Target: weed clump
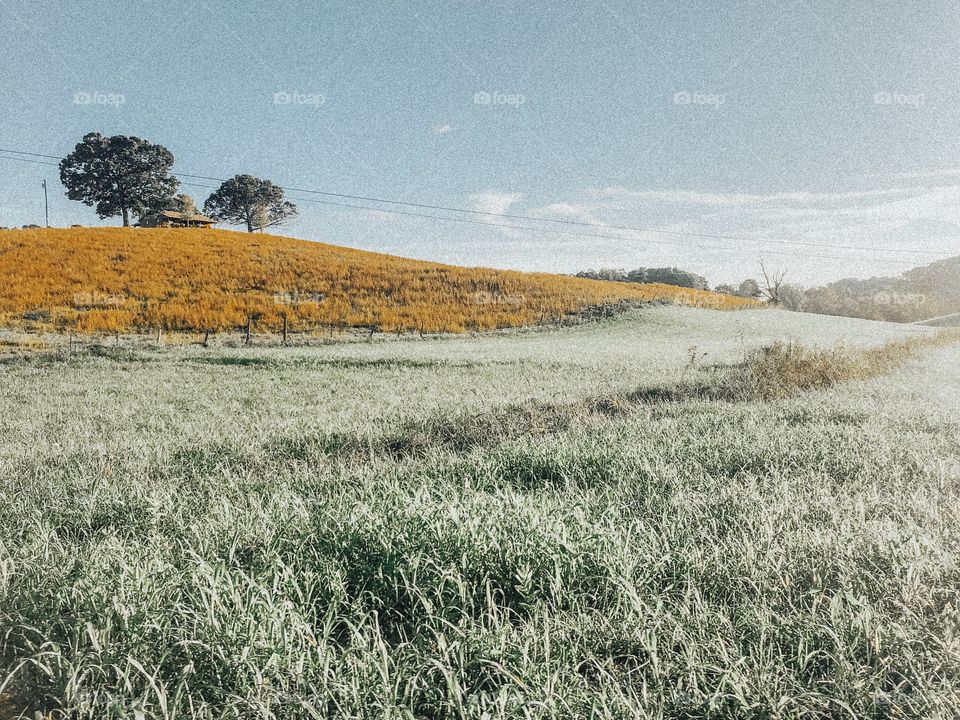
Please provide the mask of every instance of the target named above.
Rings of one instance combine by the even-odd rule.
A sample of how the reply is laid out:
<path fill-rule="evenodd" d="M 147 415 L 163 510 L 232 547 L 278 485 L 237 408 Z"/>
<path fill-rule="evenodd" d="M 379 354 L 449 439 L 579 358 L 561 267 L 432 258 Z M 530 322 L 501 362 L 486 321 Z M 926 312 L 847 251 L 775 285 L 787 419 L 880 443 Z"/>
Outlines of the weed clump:
<path fill-rule="evenodd" d="M 785 342 L 779 341 L 749 353 L 728 385 L 728 394 L 746 399 L 766 400 L 787 398 L 805 391 L 826 389 L 847 382 L 867 380 L 884 375 L 902 366 L 923 348 L 941 346 L 960 340 L 960 333 L 942 333 L 935 336 L 891 342 L 879 347 L 864 349 L 855 349 L 840 345 L 833 348 L 811 348 L 795 341 Z"/>

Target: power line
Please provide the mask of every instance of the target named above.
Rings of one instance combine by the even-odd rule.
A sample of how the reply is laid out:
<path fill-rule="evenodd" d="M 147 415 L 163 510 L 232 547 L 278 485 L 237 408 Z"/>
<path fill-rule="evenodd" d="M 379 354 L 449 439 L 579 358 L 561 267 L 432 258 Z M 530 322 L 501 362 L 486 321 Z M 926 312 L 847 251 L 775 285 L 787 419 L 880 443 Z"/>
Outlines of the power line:
<path fill-rule="evenodd" d="M 845 245 L 832 245 L 792 240 L 778 240 L 729 235 L 700 233 L 673 230 L 534 217 L 534 216 L 482 211 L 447 206 L 408 202 L 370 196 L 354 195 L 286 186 L 279 186 L 285 191 L 431 210 L 534 222 L 547 222 L 572 226 L 589 227 L 654 234 L 666 234 L 678 236 L 766 244 L 796 245 L 834 250 L 841 250 L 916 254 L 942 258 L 952 257 L 949 253 L 918 250 Z M 560 230 L 555 228 L 532 227 L 433 215 L 304 198 L 291 198 L 303 202 L 436 220 L 598 239 L 627 240 L 632 239 L 614 235 L 604 235 Z M 799 254 L 773 250 L 763 250 L 765 254 L 835 260 L 867 260 L 878 263 L 902 266 L 912 266 L 913 262 L 851 256 Z M 651 240 L 647 237 L 644 241 L 654 244 L 714 250 L 729 250 L 745 252 L 758 252 L 737 247 Z M 54 155 L 0 148 L 0 152 L 44 158 L 60 159 Z M 179 177 L 224 182 L 224 178 L 183 173 L 175 173 Z M 0 156 L 3 159 L 49 165 L 60 164 L 20 158 Z M 208 186 L 195 183 L 182 184 L 215 189 L 216 186 Z"/>
<path fill-rule="evenodd" d="M 638 232 L 664 234 L 709 239 L 732 240 L 759 243 L 793 245 L 833 250 L 840 249 L 860 251 L 904 253 L 926 255 L 934 257 L 950 257 L 950 253 L 940 253 L 932 251 L 849 245 L 840 246 L 797 240 L 780 240 L 721 234 L 702 233 L 655 228 L 608 224 L 561 219 L 543 218 L 526 215 L 499 213 L 447 206 L 394 200 L 369 196 L 355 195 L 286 186 L 281 186 L 284 190 L 353 200 L 411 207 L 433 210 L 538 222 L 546 222 L 566 225 Z M 224 182 L 226 178 L 221 178 L 177 172 L 178 177 Z M 58 159 L 57 156 L 35 153 L 19 152 L 24 155 Z M 0 148 L 0 152 L 18 153 L 16 151 Z"/>
<path fill-rule="evenodd" d="M 53 163 L 41 161 L 33 160 L 25 158 L 8 157 L 0 156 L 0 159 L 11 160 L 36 164 L 54 166 L 58 166 L 58 163 Z"/>
<path fill-rule="evenodd" d="M 349 199 L 443 211 L 538 222 L 547 222 L 572 226 L 603 228 L 613 230 L 674 235 L 679 236 L 773 244 L 795 245 L 827 249 L 845 249 L 878 252 L 895 252 L 928 255 L 939 257 L 949 257 L 949 254 L 930 251 L 859 246 L 838 246 L 794 240 L 778 240 L 740 236 L 702 233 L 655 228 L 619 225 L 559 219 L 543 218 L 533 216 L 473 210 L 448 206 L 424 204 L 320 191 L 282 186 L 286 190 Z M 197 177 L 201 179 L 218 179 L 180 174 L 184 177 Z"/>
<path fill-rule="evenodd" d="M 496 227 L 595 239 L 620 240 L 630 240 L 634 238 L 615 235 L 596 234 L 550 228 L 535 228 L 527 226 L 434 215 L 397 210 L 364 206 L 338 202 L 290 196 L 292 200 L 322 205 L 356 209 L 405 216 L 491 227 Z M 757 251 L 727 246 L 708 245 L 674 242 L 663 240 L 644 239 L 644 242 L 675 247 L 692 247 L 707 250 L 733 250 L 751 254 Z M 807 253 L 802 254 L 773 250 L 764 250 L 763 254 L 791 257 L 799 257 L 847 261 L 866 260 L 860 257 L 811 254 Z M 877 259 L 877 263 L 913 267 L 913 262 Z M 181 184 L 193 187 L 200 187 L 208 189 L 217 189 L 217 186 L 196 184 L 187 182 Z"/>
<path fill-rule="evenodd" d="M 0 152 L 4 152 L 22 155 L 37 157 L 50 158 L 60 160 L 60 156 L 22 151 L 0 148 Z"/>
<path fill-rule="evenodd" d="M 546 233 L 594 239 L 619 240 L 629 240 L 633 238 L 614 235 L 588 233 L 550 228 L 541 228 L 460 218 L 365 206 L 311 198 L 291 197 L 291 199 L 302 202 L 435 220 L 475 225 Z M 760 251 L 721 245 L 708 245 L 661 240 L 655 240 L 647 238 L 644 242 L 675 247 L 695 248 L 712 251 L 728 250 L 745 254 Z M 763 254 L 787 257 L 797 257 L 849 261 L 863 261 L 868 259 L 862 257 L 788 252 L 775 250 L 764 250 Z M 895 266 L 912 267 L 914 262 L 871 258 L 872 262 Z M 509 218 L 513 217 L 535 221 L 543 220 L 539 218 L 473 211 L 463 211 L 477 214 Z M 360 196 L 347 196 L 317 191 L 307 191 L 281 186 L 284 190 L 306 192 L 350 198 Z M 48 165 L 59 165 L 54 163 L 0 156 L 0 160 L 18 160 Z M 179 177 L 191 177 L 222 182 L 224 179 L 179 173 Z M 216 190 L 216 186 L 185 182 L 184 185 Z M 758 244 L 763 241 L 747 238 L 733 238 Z M 30 156 L 49 157 L 53 156 L 30 153 Z M 420 205 L 409 203 L 396 203 L 419 207 Z M 0 149 L 3 153 L 15 151 Z M 594 224 L 598 227 L 616 227 Z M 636 232 L 649 232 L 637 228 Z M 424 208 L 440 207 L 423 205 Z M 378 199 L 370 198 L 370 201 L 378 202 Z M 838 249 L 849 249 L 846 245 Z M 687 233 L 697 238 L 697 234 Z"/>
<path fill-rule="evenodd" d="M 538 228 L 526 226 L 460 218 L 373 207 L 338 202 L 290 196 L 290 199 L 302 202 L 398 215 L 482 226 L 531 231 L 594 239 L 619 240 L 630 240 L 635 238 L 604 234 L 596 234 L 550 228 Z M 646 238 L 643 242 L 674 247 L 695 248 L 714 251 L 723 250 L 739 251 L 746 255 L 761 251 L 720 245 L 707 245 L 666 241 Z M 763 250 L 761 254 L 788 257 L 797 257 L 849 261 L 863 261 L 868 259 L 862 257 L 801 253 L 773 250 Z M 914 267 L 914 262 L 870 258 L 871 261 L 881 264 Z M 182 185 L 217 190 L 217 186 L 186 182 Z"/>

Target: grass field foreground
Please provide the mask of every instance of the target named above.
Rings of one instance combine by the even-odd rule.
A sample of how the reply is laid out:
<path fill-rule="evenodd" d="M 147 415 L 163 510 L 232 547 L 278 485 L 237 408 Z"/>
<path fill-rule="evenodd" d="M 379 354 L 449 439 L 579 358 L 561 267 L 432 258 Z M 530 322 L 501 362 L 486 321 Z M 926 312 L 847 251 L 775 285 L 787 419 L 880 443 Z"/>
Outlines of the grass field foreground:
<path fill-rule="evenodd" d="M 299 348 L 164 348 L 4 359 L 0 404 L 0 623 L 7 702 L 59 718 L 317 718 L 557 718 L 950 717 L 960 703 L 960 537 L 960 389 L 957 345 L 922 350 L 886 375 L 775 400 L 679 399 L 581 413 L 567 423 L 490 424 L 514 407 L 560 408 L 606 395 L 706 383 L 759 347 L 780 340 L 826 349 L 855 336 L 864 352 L 892 341 L 926 342 L 934 330 L 782 313 L 723 313 L 663 307 L 573 328 L 505 336 Z M 420 442 L 441 425 L 486 440 L 472 443 Z M 386 452 L 384 440 L 409 442 L 412 452 Z"/>

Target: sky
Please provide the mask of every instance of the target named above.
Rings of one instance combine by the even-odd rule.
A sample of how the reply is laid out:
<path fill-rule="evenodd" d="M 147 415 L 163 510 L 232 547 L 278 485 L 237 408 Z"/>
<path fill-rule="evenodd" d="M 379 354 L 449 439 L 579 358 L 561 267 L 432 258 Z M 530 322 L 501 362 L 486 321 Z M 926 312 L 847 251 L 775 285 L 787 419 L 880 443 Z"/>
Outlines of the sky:
<path fill-rule="evenodd" d="M 951 1 L 833 0 L 740 1 L 430 2 L 223 2 L 133 3 L 116 0 L 0 0 L 0 148 L 63 157 L 88 132 L 135 135 L 165 146 L 175 155 L 174 172 L 222 178 L 248 172 L 287 187 L 532 218 L 499 218 L 289 191 L 301 213 L 277 234 L 456 264 L 560 272 L 593 268 L 677 266 L 704 274 L 714 285 L 758 275 L 760 258 L 804 286 L 852 276 L 888 275 L 960 253 L 960 7 Z M 54 166 L 11 160 L 11 152 L 0 152 L 0 227 L 43 222 L 43 178 L 50 184 L 50 224 L 118 225 L 119 218 L 98 219 L 92 208 L 66 198 Z M 217 182 L 193 180 L 182 188 L 201 204 Z"/>

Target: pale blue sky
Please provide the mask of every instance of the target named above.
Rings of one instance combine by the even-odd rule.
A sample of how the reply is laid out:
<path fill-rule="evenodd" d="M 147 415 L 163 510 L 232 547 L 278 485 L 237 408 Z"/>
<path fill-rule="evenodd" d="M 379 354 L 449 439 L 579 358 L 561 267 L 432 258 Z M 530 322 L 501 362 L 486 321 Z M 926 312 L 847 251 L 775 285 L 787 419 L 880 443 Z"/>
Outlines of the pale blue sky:
<path fill-rule="evenodd" d="M 753 274 L 760 254 L 805 284 L 848 275 L 888 274 L 960 251 L 960 11 L 954 2 L 679 2 L 361 2 L 214 2 L 206 0 L 160 3 L 0 0 L 4 42 L 0 49 L 0 147 L 62 156 L 87 132 L 134 134 L 167 146 L 176 156 L 175 172 L 225 177 L 246 171 L 288 186 L 559 219 L 752 238 L 752 242 L 583 227 L 583 233 L 617 236 L 607 239 L 430 220 L 299 201 L 301 214 L 284 234 L 446 262 L 568 272 L 589 267 L 681 265 L 719 282 Z M 91 209 L 65 198 L 55 168 L 0 159 L 0 226 L 42 221 L 41 178 L 51 180 L 51 223 L 118 224 L 118 220 L 99 221 Z M 200 203 L 210 190 L 185 185 Z M 277 105 L 277 92 L 299 97 Z M 569 232 L 578 227 L 540 224 Z"/>

